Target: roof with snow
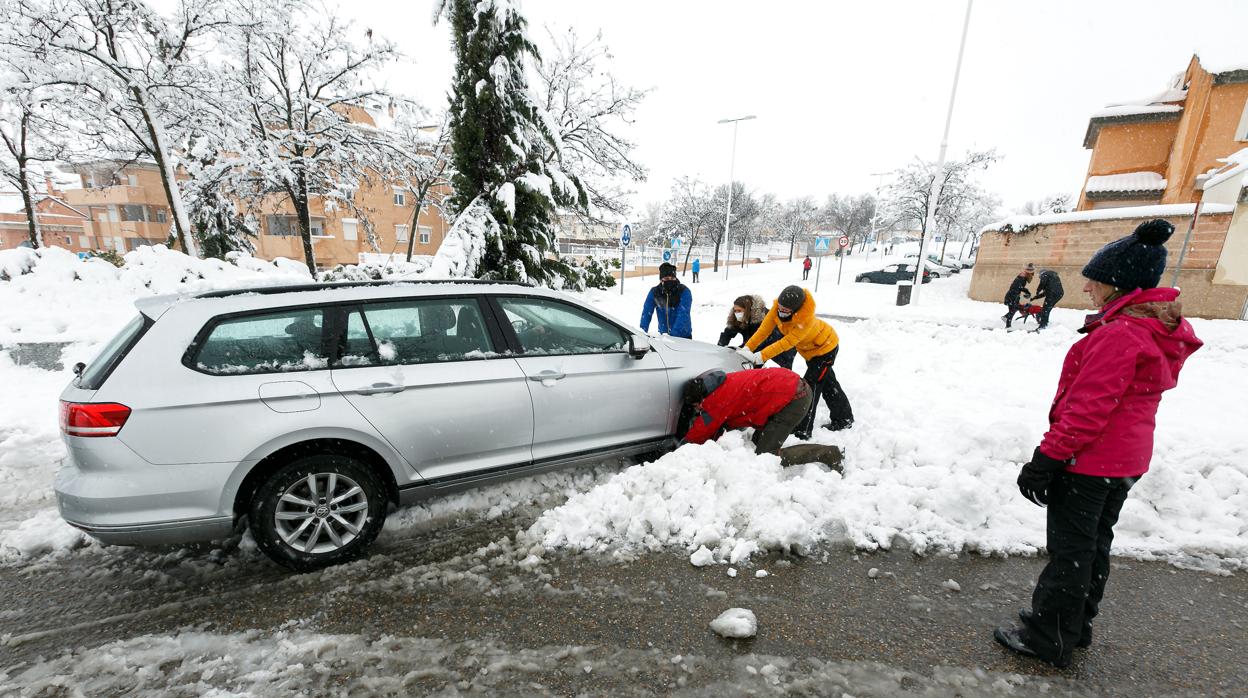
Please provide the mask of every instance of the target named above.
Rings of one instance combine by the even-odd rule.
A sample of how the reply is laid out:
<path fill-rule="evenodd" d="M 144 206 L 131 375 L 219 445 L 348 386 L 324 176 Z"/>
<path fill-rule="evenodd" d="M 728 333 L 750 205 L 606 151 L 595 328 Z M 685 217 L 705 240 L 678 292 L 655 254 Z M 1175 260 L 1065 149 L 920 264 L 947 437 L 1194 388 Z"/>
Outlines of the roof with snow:
<path fill-rule="evenodd" d="M 1041 225 L 1048 225 L 1060 223 L 1135 218 L 1161 218 L 1193 215 L 1196 205 L 1190 203 L 1107 208 L 1063 213 L 1042 214 L 1033 216 L 1023 215 L 1013 216 L 990 224 L 981 229 L 981 233 L 996 232 L 1022 232 Z M 1233 213 L 1235 206 L 1228 204 L 1204 204 L 1201 208 L 1202 215 Z"/>
<path fill-rule="evenodd" d="M 1088 178 L 1085 188 L 1085 192 L 1089 198 L 1106 198 L 1112 196 L 1119 196 L 1150 195 L 1157 194 L 1165 190 L 1168 181 L 1159 174 L 1148 171 L 1137 171 L 1110 175 L 1092 176 Z"/>
<path fill-rule="evenodd" d="M 1207 190 L 1223 182 L 1248 170 L 1248 147 L 1219 160 L 1227 163 L 1225 169 L 1221 169 L 1204 182 L 1203 189 Z M 1248 177 L 1244 182 L 1244 187 L 1248 189 Z"/>

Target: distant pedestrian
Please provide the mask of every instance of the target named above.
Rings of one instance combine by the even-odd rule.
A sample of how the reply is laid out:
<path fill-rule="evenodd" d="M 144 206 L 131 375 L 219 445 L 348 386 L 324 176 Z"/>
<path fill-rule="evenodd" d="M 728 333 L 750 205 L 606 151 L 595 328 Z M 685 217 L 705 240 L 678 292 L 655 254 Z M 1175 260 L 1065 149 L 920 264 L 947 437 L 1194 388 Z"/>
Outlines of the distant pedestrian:
<path fill-rule="evenodd" d="M 657 316 L 658 332 L 677 337 L 692 338 L 691 319 L 692 294 L 690 290 L 677 279 L 677 269 L 674 264 L 664 263 L 659 267 L 660 282 L 648 292 L 643 307 L 640 324 L 642 331 L 649 331 L 652 316 Z"/>
<path fill-rule="evenodd" d="M 1038 317 L 1038 329 L 1045 329 L 1049 322 L 1050 313 L 1064 295 L 1063 287 L 1059 276 L 1054 270 L 1040 270 L 1037 291 L 1032 298 L 1033 302 L 1044 299 L 1043 307 Z"/>
<path fill-rule="evenodd" d="M 849 428 L 853 423 L 853 413 L 849 402 L 836 377 L 833 367 L 839 348 L 839 339 L 835 331 L 829 324 L 815 316 L 815 301 L 810 292 L 794 284 L 783 290 L 765 317 L 759 329 L 738 352 L 757 366 L 777 355 L 794 348 L 806 361 L 805 380 L 812 388 L 816 397 L 822 396 L 829 409 L 831 421 L 823 426 L 834 431 Z M 795 433 L 799 438 L 808 439 L 812 436 L 817 407 L 817 399 Z M 777 327 L 783 336 L 782 340 L 759 349 Z"/>
<path fill-rule="evenodd" d="M 1063 364 L 1054 401 L 1049 410 L 1049 429 L 1018 477 L 1019 492 L 1037 505 L 1047 506 L 1046 546 L 1050 560 L 1040 575 L 1029 608 L 1019 612 L 1021 627 L 998 627 L 993 636 L 1011 650 L 1062 667 L 1069 665 L 1074 647 L 1088 647 L 1092 641 L 1092 620 L 1097 616 L 1109 573 L 1113 529 L 1131 487 L 1148 471 L 1152 455 L 1155 422 L 1162 393 L 1174 387 L 1186 359 L 1203 345 L 1182 315 L 1176 288 L 1158 288 L 1168 254 L 1163 246 L 1174 230 L 1164 219 L 1142 223 L 1132 234 L 1102 247 L 1083 268 L 1084 289 L 1100 312 L 1088 316 L 1081 333 L 1086 335 L 1070 348 Z"/>
<path fill-rule="evenodd" d="M 732 339 L 740 335 L 744 344 L 758 331 L 768 311 L 765 301 L 758 295 L 744 295 L 736 299 L 727 319 L 726 325 L 719 338 L 718 346 L 728 346 Z M 791 369 L 796 355 L 796 349 L 790 349 L 771 358 L 778 366 Z M 777 329 L 773 329 L 768 341 L 760 349 L 782 339 L 783 335 Z"/>
<path fill-rule="evenodd" d="M 717 437 L 723 430 L 752 427 L 756 430 L 753 438 L 756 454 L 770 453 L 778 455 L 784 442 L 807 413 L 813 401 L 812 391 L 797 373 L 785 368 L 766 368 L 727 374 L 721 370 L 710 370 L 689 381 L 684 387 L 684 401 L 692 413 L 691 425 L 682 440 L 699 444 Z"/>
<path fill-rule="evenodd" d="M 692 263 L 692 283 L 699 283 L 700 265 L 700 258 L 695 258 Z"/>
<path fill-rule="evenodd" d="M 1024 269 L 1015 277 L 1004 297 L 1004 303 L 1007 308 L 1007 313 L 1002 318 L 1007 329 L 1011 327 L 1013 316 L 1019 309 L 1021 299 L 1024 295 L 1030 300 L 1031 294 L 1027 287 L 1034 275 L 1035 268 L 1032 263 L 1028 263 Z"/>
<path fill-rule="evenodd" d="M 803 281 L 807 280 L 810 272 L 813 265 L 811 258 L 807 255 L 802 263 L 803 275 Z"/>

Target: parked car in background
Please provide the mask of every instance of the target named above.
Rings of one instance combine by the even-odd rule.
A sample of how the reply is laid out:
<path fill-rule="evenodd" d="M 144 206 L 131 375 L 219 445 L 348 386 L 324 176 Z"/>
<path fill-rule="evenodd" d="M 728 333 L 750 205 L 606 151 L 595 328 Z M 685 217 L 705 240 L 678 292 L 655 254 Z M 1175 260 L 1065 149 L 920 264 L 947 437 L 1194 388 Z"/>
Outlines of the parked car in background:
<path fill-rule="evenodd" d="M 961 272 L 961 267 L 938 262 L 934 256 L 928 255 L 927 268 L 934 278 L 948 277 Z M 918 254 L 909 254 L 903 257 L 911 263 L 917 263 Z"/>
<path fill-rule="evenodd" d="M 915 268 L 914 264 L 900 263 L 888 265 L 879 270 L 859 274 L 855 279 L 856 282 L 862 282 L 884 284 L 895 284 L 900 281 L 913 281 L 915 273 Z M 930 271 L 924 270 L 922 283 L 929 283 L 931 279 Z"/>
<path fill-rule="evenodd" d="M 68 454 L 54 486 L 64 520 L 107 544 L 160 544 L 220 539 L 248 526 L 261 550 L 275 561 L 301 571 L 357 558 L 377 536 L 390 508 L 433 496 L 560 467 L 665 450 L 676 441 L 684 383 L 708 369 L 740 370 L 746 366 L 733 350 L 687 339 L 653 338 L 564 294 L 518 284 L 465 282 L 328 284 L 259 288 L 140 300 L 137 315 L 89 365 L 76 366 L 77 376 L 61 395 L 61 427 Z"/>

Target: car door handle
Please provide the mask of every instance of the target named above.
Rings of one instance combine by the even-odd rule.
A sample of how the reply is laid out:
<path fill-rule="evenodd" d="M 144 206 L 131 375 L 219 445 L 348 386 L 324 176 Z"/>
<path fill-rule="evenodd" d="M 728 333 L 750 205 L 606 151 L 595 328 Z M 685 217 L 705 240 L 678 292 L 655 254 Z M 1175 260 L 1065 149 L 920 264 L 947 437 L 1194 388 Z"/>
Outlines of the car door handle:
<path fill-rule="evenodd" d="M 379 383 L 357 389 L 353 392 L 360 395 L 368 395 L 394 393 L 402 392 L 406 386 L 389 383 Z"/>
<path fill-rule="evenodd" d="M 529 380 L 535 381 L 560 380 L 564 378 L 566 374 L 547 370 L 535 375 L 528 376 Z"/>

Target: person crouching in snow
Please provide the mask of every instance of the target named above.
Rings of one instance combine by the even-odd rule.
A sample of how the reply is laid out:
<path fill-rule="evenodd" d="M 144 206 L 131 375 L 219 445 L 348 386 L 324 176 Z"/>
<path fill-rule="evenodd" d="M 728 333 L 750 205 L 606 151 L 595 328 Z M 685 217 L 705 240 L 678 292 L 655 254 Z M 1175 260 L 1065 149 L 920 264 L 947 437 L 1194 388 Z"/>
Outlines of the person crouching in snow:
<path fill-rule="evenodd" d="M 769 310 L 760 295 L 745 295 L 737 298 L 728 317 L 725 329 L 721 333 L 718 342 L 718 346 L 728 346 L 731 340 L 741 334 L 743 343 L 749 340 L 758 330 Z M 775 364 L 791 370 L 796 353 L 794 348 L 773 357 Z M 783 339 L 778 329 L 773 329 L 768 341 L 767 345 Z"/>
<path fill-rule="evenodd" d="M 795 349 L 806 361 L 805 379 L 815 393 L 815 398 L 806 417 L 794 433 L 801 439 L 807 440 L 811 437 L 818 404 L 817 398 L 821 396 L 829 408 L 831 421 L 823 426 L 834 431 L 849 428 L 853 423 L 853 413 L 848 399 L 840 385 L 832 368 L 839 350 L 839 339 L 834 329 L 827 323 L 815 316 L 815 302 L 812 294 L 799 286 L 791 285 L 782 291 L 765 317 L 758 330 L 739 351 L 743 358 L 758 366 L 790 349 Z M 768 345 L 760 351 L 759 347 L 770 338 L 772 331 L 778 328 L 783 336 L 781 340 Z"/>
<path fill-rule="evenodd" d="M 1035 269 L 1034 264 L 1029 263 L 1012 282 L 1003 300 L 1008 312 L 1002 318 L 1007 329 L 1011 327 L 1014 314 L 1019 311 L 1020 301 L 1024 294 L 1028 299 L 1032 297 L 1027 285 L 1033 277 Z"/>
<path fill-rule="evenodd" d="M 1072 346 L 1064 361 L 1055 398 L 1049 413 L 1049 429 L 1018 477 L 1019 492 L 1035 504 L 1048 507 L 1046 537 L 1049 559 L 1033 592 L 1031 609 L 1020 611 L 1021 627 L 997 627 L 993 637 L 1011 650 L 1064 668 L 1070 663 L 1073 648 L 1090 646 L 1092 621 L 1098 613 L 1109 572 L 1113 528 L 1132 485 L 1150 468 L 1155 420 L 1162 393 L 1174 387 L 1186 359 L 1202 345 L 1189 322 L 1182 318 L 1177 289 L 1158 287 L 1166 262 L 1165 244 L 1174 227 L 1162 219 L 1141 224 L 1132 234 L 1106 245 L 1094 255 L 1082 271 L 1087 280 L 1084 289 L 1100 312 L 1089 316 L 1080 332 L 1086 335 Z"/>
<path fill-rule="evenodd" d="M 692 339 L 691 319 L 690 314 L 692 302 L 692 292 L 676 278 L 677 268 L 669 263 L 662 263 L 659 269 L 660 283 L 651 289 L 647 295 L 643 307 L 640 324 L 642 330 L 648 332 L 652 316 L 657 315 L 658 332 L 676 337 Z"/>
<path fill-rule="evenodd" d="M 811 391 L 799 375 L 786 368 L 767 368 L 727 373 L 721 370 L 708 370 L 685 384 L 683 401 L 692 411 L 692 422 L 682 441 L 698 444 L 717 437 L 724 429 L 756 428 L 753 438 L 756 454 L 769 453 L 779 455 L 780 448 L 809 410 L 813 400 Z"/>

